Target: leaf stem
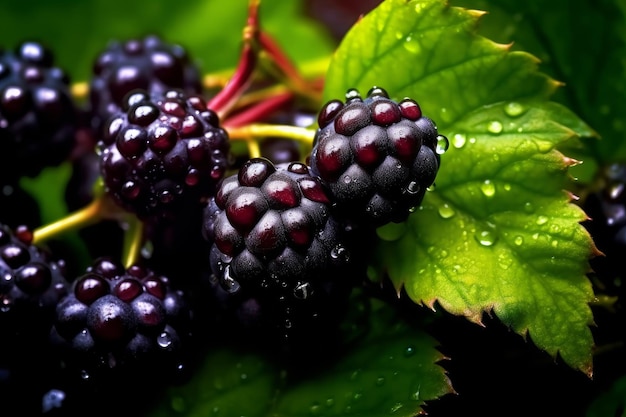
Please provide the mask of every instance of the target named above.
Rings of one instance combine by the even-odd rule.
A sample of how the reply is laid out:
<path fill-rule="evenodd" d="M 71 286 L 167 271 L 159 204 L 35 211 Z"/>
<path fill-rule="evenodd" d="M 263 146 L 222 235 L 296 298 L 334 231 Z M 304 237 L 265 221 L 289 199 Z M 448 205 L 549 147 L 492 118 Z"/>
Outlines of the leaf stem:
<path fill-rule="evenodd" d="M 222 120 L 237 100 L 243 93 L 252 81 L 252 75 L 256 67 L 257 59 L 257 51 L 255 46 L 259 31 L 259 27 L 258 8 L 261 0 L 250 0 L 248 14 L 247 24 L 244 28 L 243 33 L 243 46 L 237 67 L 235 71 L 226 84 L 208 103 L 207 107 L 216 112 Z"/>
<path fill-rule="evenodd" d="M 124 234 L 124 248 L 122 253 L 124 258 L 123 262 L 126 269 L 138 262 L 144 241 L 144 223 L 137 218 L 134 218 L 128 222 L 128 228 Z"/>
<path fill-rule="evenodd" d="M 51 238 L 60 234 L 94 224 L 106 217 L 105 214 L 111 213 L 111 206 L 113 203 L 104 195 L 96 198 L 88 205 L 56 221 L 40 227 L 34 230 L 33 235 L 33 242 L 38 243 Z"/>

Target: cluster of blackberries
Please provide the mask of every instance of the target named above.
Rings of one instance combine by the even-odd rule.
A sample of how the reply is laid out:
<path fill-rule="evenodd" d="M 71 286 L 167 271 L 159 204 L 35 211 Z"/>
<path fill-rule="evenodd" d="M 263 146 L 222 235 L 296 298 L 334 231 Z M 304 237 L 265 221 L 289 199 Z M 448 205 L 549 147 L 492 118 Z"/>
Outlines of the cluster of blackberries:
<path fill-rule="evenodd" d="M 99 198 L 106 198 L 121 214 L 80 231 L 92 259 L 78 274 L 68 274 L 68 259 L 51 258 L 31 242 L 38 218 L 11 217 L 0 210 L 0 266 L 4 278 L 0 286 L 0 324 L 10 337 L 0 354 L 0 399 L 3 386 L 14 387 L 32 367 L 8 359 L 34 344 L 45 347 L 52 369 L 91 386 L 106 411 L 107 394 L 126 386 L 134 396 L 153 381 L 175 377 L 220 333 L 241 336 L 253 342 L 267 341 L 276 359 L 333 349 L 334 336 L 354 288 L 365 278 L 366 259 L 374 245 L 376 228 L 390 222 L 404 222 L 434 182 L 447 141 L 413 99 L 392 100 L 384 89 L 374 86 L 363 99 L 357 90 L 349 90 L 344 100 L 331 100 L 320 109 L 311 155 L 300 155 L 291 141 L 266 141 L 261 156 L 236 162 L 228 135 L 216 113 L 207 106 L 198 69 L 180 46 L 167 44 L 154 35 L 141 39 L 112 43 L 95 60 L 86 109 L 76 104 L 70 95 L 68 77 L 52 65 L 52 56 L 40 43 L 23 43 L 15 53 L 0 52 L 0 132 L 6 161 L 18 162 L 19 173 L 13 163 L 0 164 L 4 189 L 19 190 L 19 178 L 36 175 L 45 167 L 69 162 L 74 170 L 65 190 L 69 210 L 79 209 Z M 131 266 L 121 264 L 125 216 L 132 216 L 143 226 L 144 250 Z M 70 390 L 57 380 L 42 379 L 40 407 L 50 415 L 58 411 L 57 401 Z"/>

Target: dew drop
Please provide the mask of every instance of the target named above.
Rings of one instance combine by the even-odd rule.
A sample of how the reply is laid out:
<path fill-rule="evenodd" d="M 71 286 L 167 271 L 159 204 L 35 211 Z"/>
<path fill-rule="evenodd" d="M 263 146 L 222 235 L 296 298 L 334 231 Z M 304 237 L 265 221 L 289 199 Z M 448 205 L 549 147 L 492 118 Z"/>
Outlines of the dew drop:
<path fill-rule="evenodd" d="M 487 128 L 488 132 L 489 132 L 493 134 L 499 134 L 503 131 L 503 126 L 501 122 L 497 121 L 492 121 L 488 123 Z"/>
<path fill-rule="evenodd" d="M 343 245 L 339 244 L 334 247 L 331 251 L 330 255 L 332 259 L 338 260 L 342 262 L 349 262 L 350 258 L 350 254 L 348 250 Z"/>
<path fill-rule="evenodd" d="M 437 137 L 436 152 L 437 154 L 441 155 L 445 153 L 448 150 L 449 146 L 449 141 L 447 137 L 443 135 L 438 135 Z"/>
<path fill-rule="evenodd" d="M 458 133 L 453 135 L 452 140 L 452 144 L 455 148 L 459 149 L 464 147 L 467 141 L 466 135 Z"/>
<path fill-rule="evenodd" d="M 328 398 L 325 403 L 327 408 L 333 407 L 335 403 L 335 402 L 334 398 Z"/>
<path fill-rule="evenodd" d="M 166 349 L 170 347 L 173 343 L 173 342 L 172 338 L 170 334 L 166 332 L 162 332 L 156 339 L 157 343 L 161 348 Z"/>
<path fill-rule="evenodd" d="M 413 356 L 416 352 L 416 351 L 414 346 L 408 346 L 404 351 L 404 355 L 405 357 L 409 357 Z"/>
<path fill-rule="evenodd" d="M 438 208 L 438 213 L 442 219 L 448 219 L 452 217 L 456 214 L 455 210 L 446 203 L 444 204 Z"/>
<path fill-rule="evenodd" d="M 485 180 L 481 185 L 480 187 L 483 194 L 487 197 L 493 197 L 495 194 L 495 185 L 489 180 Z"/>
<path fill-rule="evenodd" d="M 221 280 L 221 284 L 228 293 L 235 293 L 240 289 L 240 285 L 238 281 L 233 278 L 231 274 L 230 265 L 225 265 L 224 272 Z"/>
<path fill-rule="evenodd" d="M 477 232 L 474 236 L 477 242 L 481 245 L 487 247 L 493 246 L 496 242 L 497 240 L 497 236 L 495 232 L 491 230 L 484 230 Z"/>
<path fill-rule="evenodd" d="M 548 222 L 548 217 L 546 216 L 541 215 L 537 217 L 536 224 L 538 225 L 542 225 Z"/>
<path fill-rule="evenodd" d="M 559 244 L 559 241 L 555 239 L 551 241 L 551 245 L 553 248 L 557 248 Z"/>
<path fill-rule="evenodd" d="M 534 205 L 530 202 L 526 202 L 524 205 L 524 211 L 529 214 L 534 212 L 535 210 Z"/>
<path fill-rule="evenodd" d="M 506 103 L 504 110 L 507 115 L 511 117 L 517 117 L 523 114 L 526 110 L 524 106 L 518 102 L 511 102 L 507 104 Z"/>
<path fill-rule="evenodd" d="M 319 415 L 319 414 L 321 411 L 320 403 L 319 405 L 316 401 L 310 408 L 310 411 L 312 415 Z"/>
<path fill-rule="evenodd" d="M 408 35 L 405 39 L 403 46 L 408 51 L 416 54 L 420 52 L 421 50 L 421 46 L 418 40 L 413 37 L 415 36 L 411 35 Z"/>
<path fill-rule="evenodd" d="M 406 193 L 411 195 L 415 195 L 416 194 L 420 191 L 420 187 L 419 183 L 415 181 L 410 181 L 406 188 Z"/>
<path fill-rule="evenodd" d="M 375 385 L 379 387 L 384 385 L 385 383 L 385 378 L 381 376 L 376 379 Z"/>
<path fill-rule="evenodd" d="M 521 236 L 516 236 L 514 240 L 514 244 L 517 246 L 519 246 L 523 245 L 524 241 L 524 238 Z"/>

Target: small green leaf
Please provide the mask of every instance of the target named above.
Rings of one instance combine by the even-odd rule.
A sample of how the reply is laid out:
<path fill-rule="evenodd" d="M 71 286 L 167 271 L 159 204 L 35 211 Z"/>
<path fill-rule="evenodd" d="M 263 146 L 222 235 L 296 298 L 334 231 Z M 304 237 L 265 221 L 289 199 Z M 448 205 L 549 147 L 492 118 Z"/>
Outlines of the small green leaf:
<path fill-rule="evenodd" d="M 215 415 L 236 415 L 278 417 L 359 415 L 364 416 L 413 416 L 419 412 L 425 401 L 436 399 L 453 391 L 443 368 L 435 363 L 445 359 L 436 348 L 436 341 L 403 321 L 390 307 L 371 299 L 373 315 L 368 333 L 339 358 L 330 358 L 311 376 L 294 376 L 289 372 L 282 371 L 260 354 L 227 349 L 215 349 L 209 353 L 203 365 L 189 383 L 171 390 L 150 416 L 176 416 L 195 417 Z M 322 358 L 303 358 L 302 360 L 318 360 Z"/>
<path fill-rule="evenodd" d="M 616 380 L 608 390 L 598 395 L 590 405 L 585 414 L 586 417 L 604 417 L 608 416 L 621 417 L 626 417 L 626 377 L 623 377 Z"/>
<path fill-rule="evenodd" d="M 394 97 L 410 96 L 419 102 L 425 114 L 433 119 L 451 142 L 450 149 L 443 155 L 434 190 L 427 193 L 422 206 L 404 225 L 392 225 L 381 230 L 382 243 L 378 254 L 377 267 L 388 274 L 397 287 L 404 286 L 412 299 L 432 307 L 437 300 L 446 310 L 479 322 L 484 311 L 493 311 L 506 324 L 522 335 L 529 335 L 538 346 L 553 355 L 560 354 L 568 365 L 591 374 L 593 340 L 589 326 L 593 320 L 588 303 L 594 297 L 587 276 L 589 258 L 596 252 L 592 240 L 580 223 L 586 217 L 565 190 L 571 185 L 568 169 L 576 163 L 559 152 L 555 148 L 593 131 L 570 110 L 548 100 L 560 84 L 537 70 L 537 59 L 531 55 L 493 42 L 474 33 L 481 12 L 449 6 L 441 0 L 417 1 L 387 0 L 358 23 L 344 39 L 329 68 L 326 92 L 326 98 L 342 96 L 349 87 L 366 91 L 374 85 L 382 86 Z"/>

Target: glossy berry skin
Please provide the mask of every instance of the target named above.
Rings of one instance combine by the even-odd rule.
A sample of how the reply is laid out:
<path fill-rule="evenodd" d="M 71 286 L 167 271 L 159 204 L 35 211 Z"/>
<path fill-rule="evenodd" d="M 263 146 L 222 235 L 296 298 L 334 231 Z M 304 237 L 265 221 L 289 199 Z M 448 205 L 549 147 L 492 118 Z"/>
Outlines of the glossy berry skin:
<path fill-rule="evenodd" d="M 201 75 L 199 70 L 191 60 L 185 48 L 180 45 L 165 42 L 159 37 L 155 35 L 148 35 L 142 38 L 136 38 L 123 41 L 112 41 L 97 57 L 93 65 L 93 76 L 90 82 L 89 97 L 93 119 L 93 126 L 97 131 L 109 117 L 117 113 L 123 106 L 126 95 L 136 89 L 142 89 L 150 92 L 161 93 L 171 89 L 180 89 L 190 94 L 198 94 L 202 93 Z"/>
<path fill-rule="evenodd" d="M 68 157 L 73 147 L 78 113 L 69 88 L 69 78 L 65 72 L 54 64 L 54 58 L 51 52 L 40 43 L 32 41 L 20 43 L 14 51 L 0 50 L 0 141 L 2 148 L 0 155 L 0 176 L 3 184 L 13 183 L 22 176 L 35 177 L 45 167 L 58 165 Z"/>
<path fill-rule="evenodd" d="M 32 233 L 29 229 L 18 228 L 14 230 L 3 224 L 0 227 L 0 273 L 2 277 L 0 281 L 0 326 L 3 330 L 4 340 L 2 349 L 24 337 L 31 337 L 40 338 L 47 335 L 52 322 L 55 308 L 57 304 L 68 292 L 68 283 L 65 277 L 65 263 L 61 260 L 53 260 L 52 255 L 43 249 L 32 244 Z"/>
<path fill-rule="evenodd" d="M 440 165 L 440 155 L 437 151 L 438 142 L 447 142 L 446 138 L 440 135 L 432 120 L 422 115 L 421 109 L 416 101 L 406 98 L 399 102 L 392 100 L 383 88 L 373 87 L 364 100 L 356 90 L 348 90 L 345 101 L 331 100 L 324 105 L 318 115 L 318 126 L 309 163 L 314 174 L 318 175 L 329 187 L 339 209 L 358 222 L 364 222 L 377 226 L 392 222 L 405 221 L 410 212 L 421 203 L 427 188 L 433 184 Z"/>
<path fill-rule="evenodd" d="M 350 249 L 343 226 L 332 217 L 332 201 L 324 186 L 304 163 L 294 162 L 275 165 L 266 158 L 253 158 L 243 165 L 237 173 L 224 179 L 215 196 L 205 210 L 203 231 L 205 237 L 212 245 L 210 258 L 212 270 L 223 291 L 231 296 L 223 295 L 222 300 L 239 300 L 235 308 L 241 320 L 251 327 L 260 326 L 267 329 L 275 339 L 285 341 L 287 346 L 293 341 L 316 337 L 324 327 L 330 333 L 333 325 L 328 322 L 349 292 L 354 278 L 350 273 Z"/>
<path fill-rule="evenodd" d="M 72 283 L 71 292 L 58 303 L 51 338 L 52 344 L 58 347 L 69 367 L 76 367 L 88 374 L 101 374 L 111 370 L 153 368 L 173 373 L 180 363 L 184 345 L 188 334 L 191 314 L 183 293 L 173 288 L 168 278 L 136 264 L 126 269 L 112 259 L 104 257 L 96 259 L 86 272 Z"/>
<path fill-rule="evenodd" d="M 153 218 L 173 218 L 181 208 L 189 204 L 198 204 L 214 193 L 217 182 L 222 178 L 229 165 L 230 145 L 226 131 L 221 128 L 216 114 L 206 108 L 206 104 L 200 96 L 186 94 L 178 90 L 170 90 L 162 94 L 140 91 L 129 95 L 122 111 L 108 122 L 102 139 L 97 145 L 100 158 L 100 167 L 106 191 L 120 206 L 144 219 Z"/>

